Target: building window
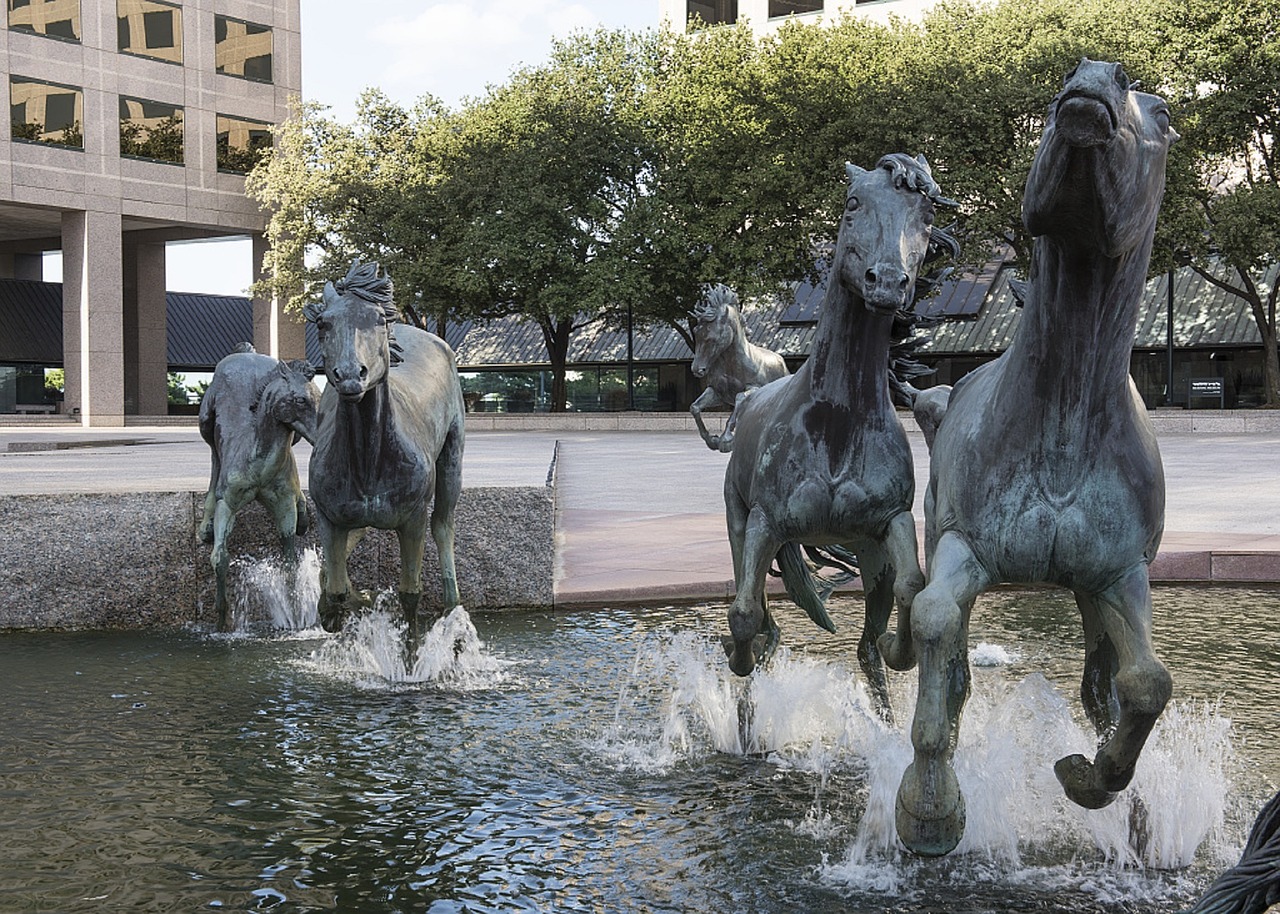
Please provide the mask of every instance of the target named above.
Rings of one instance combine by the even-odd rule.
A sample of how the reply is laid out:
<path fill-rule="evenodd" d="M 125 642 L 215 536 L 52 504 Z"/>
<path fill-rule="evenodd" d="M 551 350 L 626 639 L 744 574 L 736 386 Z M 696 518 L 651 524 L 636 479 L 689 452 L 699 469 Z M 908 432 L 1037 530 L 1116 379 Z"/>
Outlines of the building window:
<path fill-rule="evenodd" d="M 794 14 L 822 11 L 824 7 L 823 0 L 769 0 L 768 13 L 770 18 L 786 16 Z"/>
<path fill-rule="evenodd" d="M 271 29 L 266 26 L 221 16 L 215 16 L 215 55 L 216 71 L 221 74 L 243 77 L 254 81 L 271 82 L 273 78 L 272 69 L 273 37 Z"/>
<path fill-rule="evenodd" d="M 217 167 L 219 171 L 245 174 L 251 171 L 263 154 L 273 146 L 271 123 L 217 114 L 216 121 Z"/>
<path fill-rule="evenodd" d="M 120 151 L 122 156 L 142 158 L 181 165 L 184 160 L 184 113 L 182 107 L 140 99 L 121 97 L 119 101 L 120 133 Z"/>
<path fill-rule="evenodd" d="M 738 0 L 687 0 L 687 19 L 698 19 L 707 24 L 731 24 L 736 22 L 738 17 Z"/>
<path fill-rule="evenodd" d="M 11 115 L 13 139 L 44 143 L 73 148 L 83 149 L 83 94 L 80 88 L 49 83 L 11 76 Z"/>
<path fill-rule="evenodd" d="M 118 50 L 122 52 L 180 64 L 183 60 L 181 8 L 154 0 L 117 0 Z"/>
<path fill-rule="evenodd" d="M 80 0 L 8 0 L 8 23 L 10 29 L 76 42 L 81 41 L 80 26 Z"/>

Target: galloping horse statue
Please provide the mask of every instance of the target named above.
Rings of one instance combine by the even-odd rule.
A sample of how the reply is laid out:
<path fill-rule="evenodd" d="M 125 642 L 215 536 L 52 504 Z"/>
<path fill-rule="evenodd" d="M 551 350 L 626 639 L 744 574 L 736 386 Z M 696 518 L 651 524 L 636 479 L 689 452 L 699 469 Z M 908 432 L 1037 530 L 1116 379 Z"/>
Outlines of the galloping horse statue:
<path fill-rule="evenodd" d="M 320 401 L 318 433 L 309 467 L 310 492 L 316 507 L 323 558 L 319 616 L 326 631 L 339 631 L 353 602 L 346 563 L 351 549 L 369 527 L 396 531 L 400 553 L 399 597 L 413 650 L 429 622 L 422 600 L 422 564 L 428 527 L 438 549 L 445 609 L 460 604 L 454 560 L 455 509 L 461 490 L 461 469 L 464 441 L 464 407 L 454 354 L 441 338 L 408 325 L 398 324 L 390 277 L 379 274 L 378 264 L 355 262 L 343 280 L 325 285 L 322 301 L 306 306 L 305 316 L 316 324 L 328 383 Z"/>
<path fill-rule="evenodd" d="M 695 351 L 691 372 L 697 377 L 706 379 L 707 387 L 691 406 L 690 410 L 702 438 L 710 449 L 729 452 L 732 448 L 737 406 L 748 393 L 776 379 L 789 374 L 785 361 L 775 352 L 751 343 L 746 337 L 738 296 L 726 286 L 719 284 L 710 287 L 703 299 L 690 315 L 697 321 L 694 329 Z M 703 410 L 728 409 L 732 411 L 721 435 L 714 435 L 709 432 L 702 417 Z"/>
<path fill-rule="evenodd" d="M 1176 138 L 1163 100 L 1134 90 L 1120 65 L 1084 60 L 1072 71 L 1054 102 L 1026 184 L 1022 218 L 1036 239 L 1023 318 L 1005 355 L 964 377 L 951 394 L 933 443 L 926 507 L 927 584 L 881 648 L 891 668 L 906 669 L 919 659 L 919 692 L 911 734 L 915 757 L 901 780 L 896 806 L 897 833 L 908 848 L 922 855 L 946 855 L 962 837 L 966 809 L 951 763 L 968 688 L 967 638 L 970 613 L 977 594 L 1000 582 L 1057 584 L 1073 590 L 1084 627 L 1083 705 L 1101 740 L 1094 760 L 1075 754 L 1057 761 L 1054 769 L 1069 799 L 1089 809 L 1108 805 L 1129 782 L 1146 739 L 1171 694 L 1171 677 L 1152 651 L 1149 568 L 1162 536 L 1165 501 L 1163 471 L 1153 428 L 1128 373 L 1131 347 L 1163 191 L 1167 150 Z"/>
<path fill-rule="evenodd" d="M 285 362 L 255 352 L 250 344 L 243 344 L 239 350 L 220 360 L 200 406 L 199 429 L 211 450 L 211 477 L 199 530 L 201 542 L 213 545 L 210 557 L 216 580 L 215 601 L 219 631 L 230 630 L 227 589 L 229 561 L 228 543 L 237 511 L 255 499 L 269 512 L 278 531 L 287 573 L 294 574 L 297 562 L 297 538 L 308 530 L 308 517 L 292 447 L 299 437 L 315 441 L 319 393 L 312 381 L 315 371 L 306 361 Z"/>
<path fill-rule="evenodd" d="M 737 592 L 729 612 L 729 664 L 734 673 L 746 675 L 775 648 L 780 635 L 766 603 L 765 578 L 776 557 L 789 595 L 822 627 L 835 631 L 801 554 L 805 546 L 839 546 L 857 553 L 865 586 L 865 621 L 857 655 L 882 714 L 888 717 L 888 694 L 876 638 L 885 631 L 895 600 L 902 613 L 923 584 L 913 515 L 914 479 L 911 451 L 890 399 L 887 363 L 894 313 L 904 306 L 931 245 L 936 206 L 953 204 L 943 198 L 924 159 L 894 154 L 883 157 L 870 172 L 847 164 L 849 182 L 828 284 L 809 359 L 796 373 L 757 390 L 739 407 L 736 438 L 725 476 L 726 510 Z"/>

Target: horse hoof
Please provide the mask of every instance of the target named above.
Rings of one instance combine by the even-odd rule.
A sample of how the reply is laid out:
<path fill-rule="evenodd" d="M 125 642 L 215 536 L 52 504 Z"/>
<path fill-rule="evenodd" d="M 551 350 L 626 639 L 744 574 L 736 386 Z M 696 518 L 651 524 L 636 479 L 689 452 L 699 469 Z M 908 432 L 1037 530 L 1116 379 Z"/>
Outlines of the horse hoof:
<path fill-rule="evenodd" d="M 1098 785 L 1094 764 L 1081 754 L 1074 754 L 1058 760 L 1055 764 L 1054 771 L 1068 798 L 1079 806 L 1089 809 L 1101 809 L 1112 803 L 1117 797 L 1117 792 L 1109 791 Z"/>
<path fill-rule="evenodd" d="M 201 527 L 198 536 L 200 542 L 206 545 L 212 545 L 215 539 L 212 521 Z"/>
<path fill-rule="evenodd" d="M 965 805 L 954 772 L 950 766 L 940 761 L 930 765 L 923 774 L 918 764 L 913 762 L 904 774 L 896 797 L 895 812 L 897 832 L 904 845 L 914 854 L 924 857 L 938 857 L 948 855 L 958 844 L 965 829 Z"/>
<path fill-rule="evenodd" d="M 717 450 L 722 453 L 731 453 L 733 438 L 730 436 L 720 438 L 717 446 Z"/>
<path fill-rule="evenodd" d="M 705 439 L 708 448 L 714 451 L 720 451 L 720 436 L 710 436 Z"/>
<path fill-rule="evenodd" d="M 908 641 L 893 633 L 884 633 L 877 640 L 877 647 L 887 666 L 891 669 L 901 672 L 908 671 L 916 666 L 916 656 Z"/>
<path fill-rule="evenodd" d="M 728 657 L 728 664 L 731 671 L 737 676 L 744 677 L 752 673 L 756 664 L 756 655 L 749 644 L 737 642 L 729 636 L 724 636 L 721 641 Z"/>

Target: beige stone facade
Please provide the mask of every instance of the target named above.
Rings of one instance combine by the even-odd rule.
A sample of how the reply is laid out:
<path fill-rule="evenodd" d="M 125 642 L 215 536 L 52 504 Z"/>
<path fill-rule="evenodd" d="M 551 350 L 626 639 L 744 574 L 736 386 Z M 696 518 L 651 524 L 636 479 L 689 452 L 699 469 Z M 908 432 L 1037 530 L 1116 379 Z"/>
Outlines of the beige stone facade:
<path fill-rule="evenodd" d="M 301 93 L 300 0 L 34 0 L 8 2 L 6 29 L 0 30 L 0 57 L 5 61 L 8 129 L 0 130 L 0 275 L 30 279 L 34 254 L 61 249 L 63 256 L 65 409 L 86 425 L 121 425 L 127 415 L 154 415 L 166 412 L 165 242 L 235 236 L 254 237 L 255 276 L 260 270 L 264 217 L 244 192 L 244 171 L 256 144 L 269 143 L 268 128 L 287 117 L 289 98 Z M 303 356 L 302 329 L 266 301 L 255 303 L 255 345 L 261 351 L 288 357 Z"/>

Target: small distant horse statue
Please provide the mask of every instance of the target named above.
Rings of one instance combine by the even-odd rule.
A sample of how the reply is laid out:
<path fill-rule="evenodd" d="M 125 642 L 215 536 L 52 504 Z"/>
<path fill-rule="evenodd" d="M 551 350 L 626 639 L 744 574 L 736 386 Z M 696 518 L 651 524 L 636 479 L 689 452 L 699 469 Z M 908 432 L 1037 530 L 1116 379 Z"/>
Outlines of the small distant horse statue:
<path fill-rule="evenodd" d="M 925 505 L 928 584 L 880 647 L 891 668 L 904 669 L 919 661 L 919 689 L 912 735 L 914 760 L 902 778 L 896 805 L 897 830 L 906 847 L 924 856 L 949 854 L 962 837 L 966 809 L 951 763 L 969 685 L 966 638 L 975 596 L 1000 582 L 1058 584 L 1074 591 L 1084 628 L 1083 704 L 1101 742 L 1093 761 L 1077 754 L 1059 760 L 1054 769 L 1069 799 L 1087 808 L 1105 807 L 1130 781 L 1145 741 L 1171 694 L 1171 677 L 1152 651 L 1149 567 L 1162 537 L 1165 501 L 1163 470 L 1152 425 L 1128 374 L 1133 336 L 1164 186 L 1167 150 L 1176 138 L 1163 100 L 1134 90 L 1120 65 L 1082 60 L 1054 102 L 1026 184 L 1023 213 L 1026 226 L 1036 238 L 1022 321 L 1005 355 L 964 377 L 951 394 L 934 439 Z"/>
<path fill-rule="evenodd" d="M 229 563 L 228 542 L 237 512 L 255 498 L 271 515 L 279 534 L 287 571 L 292 575 L 297 563 L 297 537 L 308 530 L 308 517 L 292 447 L 299 436 L 314 442 L 319 391 L 312 382 L 315 371 L 306 361 L 285 362 L 257 352 L 247 343 L 219 362 L 200 406 L 199 432 L 211 448 L 212 469 L 200 531 L 200 541 L 213 546 L 210 559 L 216 578 L 215 600 L 219 631 L 229 631 L 227 580 Z"/>
<path fill-rule="evenodd" d="M 446 610 L 460 604 L 454 557 L 455 508 L 460 495 L 464 434 L 464 406 L 454 353 L 440 337 L 404 324 L 397 324 L 390 277 L 379 274 L 379 264 L 355 262 L 343 280 L 325 285 L 322 301 L 305 307 L 306 318 L 316 324 L 328 383 L 320 402 L 318 434 L 309 467 L 310 489 L 317 513 L 323 556 L 319 617 L 326 631 L 339 631 L 354 604 L 347 567 L 350 550 L 369 527 L 396 531 L 400 552 L 399 596 L 412 650 L 429 624 L 422 602 L 422 565 L 428 528 L 437 546 Z"/>
<path fill-rule="evenodd" d="M 752 344 L 746 337 L 738 296 L 725 285 L 712 285 L 700 303 L 690 314 L 697 322 L 694 328 L 695 350 L 692 371 L 696 377 L 706 379 L 707 387 L 689 408 L 702 438 L 710 449 L 725 452 L 731 451 L 736 418 L 736 407 L 749 392 L 789 373 L 783 358 L 771 350 Z M 709 433 L 702 417 L 703 410 L 728 409 L 732 411 L 721 435 Z"/>
<path fill-rule="evenodd" d="M 739 408 L 736 438 L 725 476 L 725 501 L 737 592 L 729 613 L 731 670 L 745 676 L 776 647 L 780 634 L 767 606 L 765 578 L 776 557 L 788 592 L 819 626 L 835 631 L 801 553 L 806 546 L 839 546 L 857 554 L 865 586 L 865 623 L 858 650 L 859 661 L 882 714 L 889 714 L 885 670 L 876 645 L 896 602 L 902 613 L 923 584 L 913 515 L 914 477 L 911 448 L 891 402 L 887 364 L 894 313 L 904 306 L 931 245 L 936 206 L 955 204 L 943 198 L 925 160 L 894 153 L 881 159 L 870 172 L 847 164 L 848 186 L 831 272 L 809 359 L 796 373 L 757 390 Z"/>

